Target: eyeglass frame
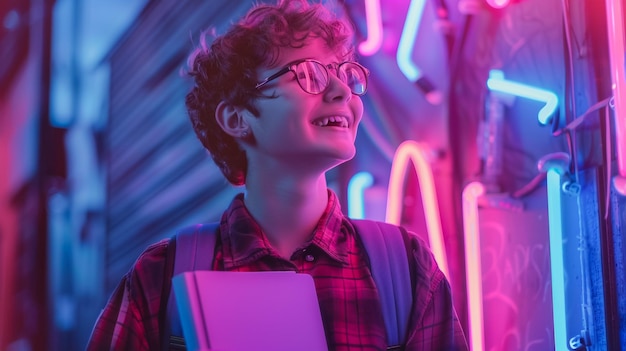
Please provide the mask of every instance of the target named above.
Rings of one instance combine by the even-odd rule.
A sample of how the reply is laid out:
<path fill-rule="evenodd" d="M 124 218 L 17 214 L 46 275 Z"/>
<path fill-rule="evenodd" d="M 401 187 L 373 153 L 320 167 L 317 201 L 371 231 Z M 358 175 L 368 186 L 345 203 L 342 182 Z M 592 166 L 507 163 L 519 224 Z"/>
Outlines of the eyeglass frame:
<path fill-rule="evenodd" d="M 323 93 L 327 89 L 330 84 L 330 73 L 327 71 L 331 68 L 335 68 L 335 76 L 337 77 L 345 84 L 338 75 L 339 69 L 342 65 L 349 63 L 357 66 L 362 69 L 365 74 L 365 88 L 363 92 L 358 94 L 349 89 L 353 95 L 362 96 L 367 92 L 367 88 L 369 83 L 368 79 L 370 72 L 368 69 L 357 62 L 353 61 L 346 61 L 339 63 L 324 64 L 318 60 L 308 59 L 301 59 L 291 62 L 275 73 L 264 79 L 256 84 L 255 89 L 258 89 L 264 86 L 271 81 L 276 79 L 289 72 L 293 72 L 300 87 L 303 91 L 309 94 L 316 95 Z M 313 93 L 306 90 L 301 84 L 296 72 L 295 67 L 302 62 L 314 62 L 324 67 L 329 78 L 327 84 L 324 89 L 317 93 Z"/>

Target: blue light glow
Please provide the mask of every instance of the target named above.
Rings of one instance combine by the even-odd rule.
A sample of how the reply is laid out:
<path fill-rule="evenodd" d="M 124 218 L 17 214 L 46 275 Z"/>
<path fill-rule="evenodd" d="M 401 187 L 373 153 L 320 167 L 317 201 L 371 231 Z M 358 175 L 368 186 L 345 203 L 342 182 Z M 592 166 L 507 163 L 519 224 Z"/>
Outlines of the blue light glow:
<path fill-rule="evenodd" d="M 364 201 L 364 190 L 371 186 L 373 183 L 373 176 L 367 172 L 359 172 L 352 177 L 348 185 L 348 214 L 350 218 L 359 219 L 365 218 Z"/>
<path fill-rule="evenodd" d="M 534 87 L 511 81 L 505 80 L 503 72 L 498 70 L 491 70 L 487 85 L 490 90 L 525 98 L 545 103 L 545 105 L 538 113 L 538 120 L 542 125 L 546 125 L 551 121 L 551 117 L 555 112 L 558 106 L 558 99 L 557 95 L 547 90 Z"/>
<path fill-rule="evenodd" d="M 418 29 L 421 22 L 423 12 L 425 5 L 425 0 L 412 0 L 409 7 L 403 29 L 397 52 L 397 63 L 403 74 L 412 82 L 416 82 L 422 75 L 421 70 L 412 62 L 411 57 L 413 50 Z"/>
<path fill-rule="evenodd" d="M 555 344 L 555 351 L 567 351 L 566 318 L 565 287 L 563 240 L 562 209 L 561 200 L 561 170 L 557 167 L 548 168 L 547 175 L 548 209 L 549 218 L 550 248 L 553 309 Z"/>

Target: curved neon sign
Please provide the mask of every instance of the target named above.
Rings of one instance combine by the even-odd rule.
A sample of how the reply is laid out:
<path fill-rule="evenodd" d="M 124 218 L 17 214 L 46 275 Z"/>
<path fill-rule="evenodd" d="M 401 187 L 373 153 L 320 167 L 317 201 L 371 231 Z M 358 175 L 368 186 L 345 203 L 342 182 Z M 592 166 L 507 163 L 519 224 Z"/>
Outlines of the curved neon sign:
<path fill-rule="evenodd" d="M 445 275 L 449 277 L 448 263 L 445 249 L 443 233 L 440 220 L 440 215 L 434 180 L 431 168 L 424 151 L 424 147 L 414 141 L 405 141 L 397 148 L 392 164 L 387 201 L 386 216 L 386 222 L 398 225 L 400 223 L 402 211 L 403 187 L 406 177 L 406 171 L 410 161 L 415 165 L 414 168 L 418 177 L 420 190 L 425 216 L 429 240 L 433 254 L 440 268 Z"/>

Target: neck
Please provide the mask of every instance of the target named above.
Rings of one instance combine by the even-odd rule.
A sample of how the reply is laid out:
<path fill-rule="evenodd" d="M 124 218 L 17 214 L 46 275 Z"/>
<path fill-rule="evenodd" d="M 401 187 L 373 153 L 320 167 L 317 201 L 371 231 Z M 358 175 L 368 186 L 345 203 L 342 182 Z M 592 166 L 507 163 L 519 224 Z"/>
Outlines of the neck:
<path fill-rule="evenodd" d="M 324 174 L 303 181 L 301 175 L 293 178 L 285 177 L 281 178 L 250 176 L 246 179 L 246 189 L 245 202 L 247 209 L 264 231 L 268 239 L 277 252 L 288 259 L 295 250 L 309 240 L 316 225 L 327 206 L 328 200 L 327 186 Z"/>

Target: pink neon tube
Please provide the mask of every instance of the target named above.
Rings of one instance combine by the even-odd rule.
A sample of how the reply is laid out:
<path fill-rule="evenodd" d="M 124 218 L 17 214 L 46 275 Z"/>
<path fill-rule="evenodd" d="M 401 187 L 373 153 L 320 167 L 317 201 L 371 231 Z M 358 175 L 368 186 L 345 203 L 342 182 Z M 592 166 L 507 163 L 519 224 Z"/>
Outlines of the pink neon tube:
<path fill-rule="evenodd" d="M 484 338 L 483 307 L 482 277 L 480 247 L 480 240 L 478 210 L 478 199 L 485 191 L 483 184 L 479 182 L 472 182 L 464 188 L 462 196 L 464 236 L 466 271 L 466 278 L 468 305 L 469 325 L 469 334 L 470 350 L 475 351 L 485 351 Z"/>
<path fill-rule="evenodd" d="M 406 177 L 406 173 L 409 161 L 413 162 L 418 179 L 423 206 L 425 214 L 426 223 L 430 245 L 436 260 L 443 273 L 449 278 L 448 264 L 440 218 L 440 214 L 434 181 L 431 168 L 424 154 L 423 147 L 418 143 L 414 141 L 404 141 L 397 149 L 393 159 L 389 184 L 386 213 L 386 222 L 399 225 L 401 218 L 403 198 L 403 190 Z"/>
<path fill-rule="evenodd" d="M 362 42 L 359 46 L 359 52 L 364 55 L 370 56 L 376 53 L 382 45 L 382 36 L 383 28 L 381 16 L 381 11 L 380 0 L 365 0 L 366 20 L 368 37 L 366 41 Z"/>
<path fill-rule="evenodd" d="M 623 1 L 615 0 L 606 0 L 607 25 L 607 29 L 609 40 L 609 52 L 611 67 L 612 86 L 614 103 L 614 114 L 616 134 L 616 150 L 619 174 L 615 181 L 616 188 L 622 195 L 626 195 L 626 58 L 625 37 L 624 6 Z"/>

